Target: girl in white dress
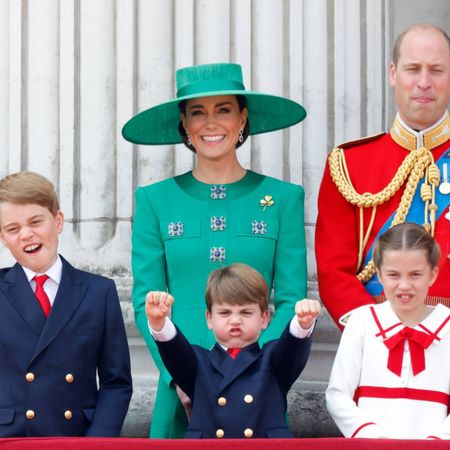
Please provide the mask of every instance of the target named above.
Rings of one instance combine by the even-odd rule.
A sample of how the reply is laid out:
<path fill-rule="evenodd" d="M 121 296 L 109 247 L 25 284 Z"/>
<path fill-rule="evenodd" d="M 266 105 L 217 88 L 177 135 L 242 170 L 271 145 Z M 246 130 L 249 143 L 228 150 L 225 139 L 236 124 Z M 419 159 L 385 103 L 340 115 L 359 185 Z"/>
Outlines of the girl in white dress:
<path fill-rule="evenodd" d="M 387 301 L 377 305 L 368 305 L 359 309 L 352 314 L 345 328 L 334 363 L 326 395 L 328 411 L 345 437 L 417 439 L 450 439 L 450 309 L 440 304 L 433 308 L 426 304 L 428 290 L 437 277 L 440 252 L 437 242 L 423 227 L 412 223 L 404 223 L 392 227 L 380 237 L 374 247 L 373 258 Z"/>

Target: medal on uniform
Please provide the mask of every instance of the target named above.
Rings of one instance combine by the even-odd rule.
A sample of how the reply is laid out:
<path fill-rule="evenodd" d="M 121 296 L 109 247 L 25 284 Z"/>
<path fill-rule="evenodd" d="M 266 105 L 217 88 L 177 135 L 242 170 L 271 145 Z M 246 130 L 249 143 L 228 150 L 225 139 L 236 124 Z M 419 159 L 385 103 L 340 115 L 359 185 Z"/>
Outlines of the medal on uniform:
<path fill-rule="evenodd" d="M 446 162 L 442 164 L 443 172 L 442 181 L 439 186 L 439 191 L 440 193 L 445 195 L 450 193 L 450 183 L 448 179 L 448 165 Z"/>

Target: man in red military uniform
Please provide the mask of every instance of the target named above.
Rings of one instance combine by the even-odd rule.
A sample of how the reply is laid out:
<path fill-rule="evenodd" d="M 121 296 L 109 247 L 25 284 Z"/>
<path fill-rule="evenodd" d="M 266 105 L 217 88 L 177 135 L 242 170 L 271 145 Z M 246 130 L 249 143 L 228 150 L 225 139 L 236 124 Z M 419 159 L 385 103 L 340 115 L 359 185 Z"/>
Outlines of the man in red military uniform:
<path fill-rule="evenodd" d="M 390 67 L 390 83 L 394 90 L 398 113 L 390 132 L 345 144 L 333 150 L 329 156 L 319 194 L 315 248 L 318 267 L 319 290 L 322 301 L 335 322 L 342 328 L 352 311 L 363 305 L 384 301 L 385 297 L 379 284 L 371 260 L 372 245 L 379 235 L 393 224 L 410 221 L 422 224 L 435 236 L 442 249 L 438 279 L 429 291 L 428 304 L 443 303 L 450 307 L 450 161 L 450 118 L 447 110 L 450 99 L 450 39 L 443 30 L 428 24 L 420 24 L 408 28 L 397 38 Z"/>

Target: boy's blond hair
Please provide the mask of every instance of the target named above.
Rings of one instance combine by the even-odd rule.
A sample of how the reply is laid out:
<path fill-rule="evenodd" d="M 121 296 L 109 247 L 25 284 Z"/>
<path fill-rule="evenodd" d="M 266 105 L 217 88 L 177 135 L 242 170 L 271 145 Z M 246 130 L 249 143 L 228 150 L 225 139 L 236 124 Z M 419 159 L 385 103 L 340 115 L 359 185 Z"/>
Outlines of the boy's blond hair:
<path fill-rule="evenodd" d="M 29 171 L 23 171 L 6 176 L 0 180 L 0 204 L 6 202 L 17 204 L 36 204 L 46 208 L 54 215 L 58 212 L 60 208 L 58 198 L 53 185 L 47 178 L 37 173 Z"/>
<path fill-rule="evenodd" d="M 253 304 L 258 304 L 262 312 L 268 311 L 268 288 L 264 279 L 260 273 L 246 264 L 234 264 L 215 270 L 209 275 L 206 290 L 206 304 L 208 312 L 211 312 L 211 308 L 214 303 L 219 304 L 226 303 L 238 305 Z"/>

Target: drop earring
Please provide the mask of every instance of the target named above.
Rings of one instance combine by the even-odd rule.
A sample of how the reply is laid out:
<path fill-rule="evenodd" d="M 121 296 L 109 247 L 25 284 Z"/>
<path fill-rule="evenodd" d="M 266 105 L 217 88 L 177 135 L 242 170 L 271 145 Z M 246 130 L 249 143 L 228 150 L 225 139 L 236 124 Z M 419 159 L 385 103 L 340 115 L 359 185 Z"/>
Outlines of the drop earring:
<path fill-rule="evenodd" d="M 241 144 L 244 141 L 243 132 L 244 131 L 242 127 L 239 131 L 239 135 L 238 140 Z"/>
<path fill-rule="evenodd" d="M 187 145 L 190 146 L 192 145 L 191 141 L 189 137 L 189 135 L 187 131 L 188 130 L 185 130 L 187 139 Z"/>

